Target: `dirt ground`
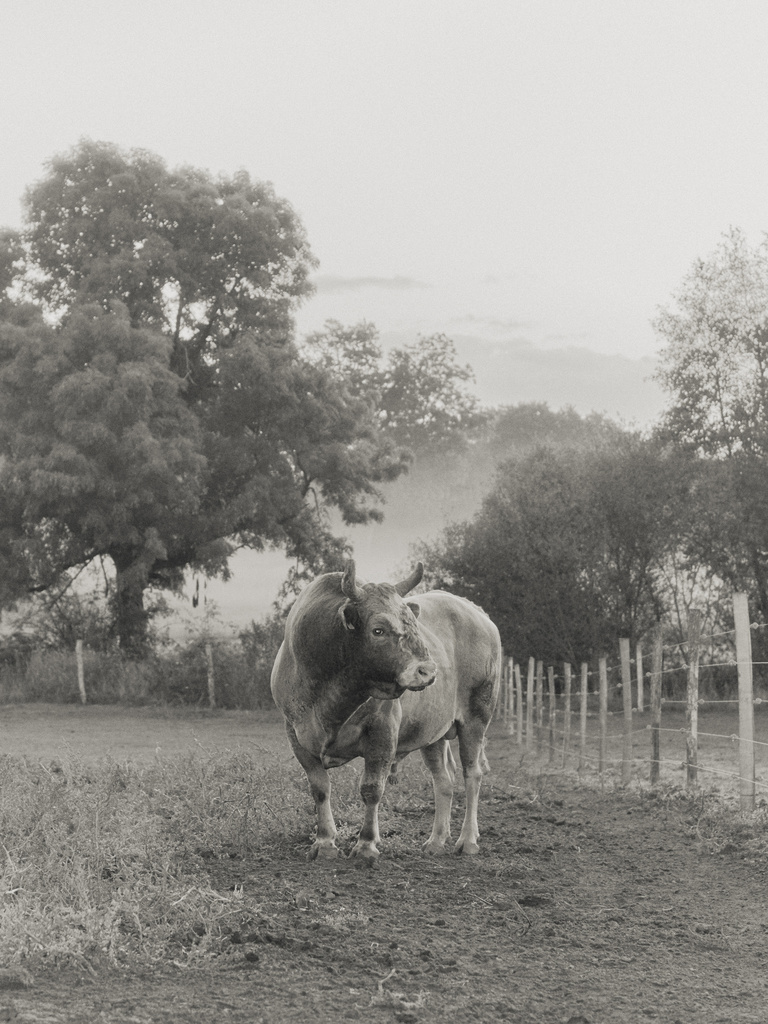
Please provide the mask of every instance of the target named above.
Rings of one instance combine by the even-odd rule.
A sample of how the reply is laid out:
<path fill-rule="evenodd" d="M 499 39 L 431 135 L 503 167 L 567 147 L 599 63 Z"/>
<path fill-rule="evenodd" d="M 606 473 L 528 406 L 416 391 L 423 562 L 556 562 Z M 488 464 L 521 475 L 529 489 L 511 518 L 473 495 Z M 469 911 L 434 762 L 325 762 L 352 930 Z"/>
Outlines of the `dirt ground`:
<path fill-rule="evenodd" d="M 707 801 L 598 790 L 550 774 L 521 775 L 518 750 L 495 724 L 487 750 L 492 769 L 480 801 L 481 853 L 478 858 L 427 858 L 419 852 L 432 824 L 424 809 L 398 805 L 394 797 L 382 813 L 383 853 L 376 867 L 360 869 L 344 858 L 328 865 L 307 862 L 308 836 L 293 836 L 274 856 L 209 862 L 211 886 L 228 895 L 238 887 L 257 908 L 226 941 L 219 956 L 192 964 L 166 962 L 154 969 L 38 972 L 31 988 L 0 991 L 0 1020 L 137 1024 L 225 1021 L 271 1024 L 348 1021 L 385 1022 L 559 1022 L 573 1024 L 627 1024 L 653 1020 L 669 1024 L 766 1024 L 768 1015 L 768 864 L 753 854 L 748 831 L 716 853 L 697 827 Z M 185 742 L 213 743 L 202 715 L 180 724 Z M 243 718 L 224 718 L 223 735 L 238 738 Z M 154 737 L 153 715 L 139 716 L 149 744 Z M 458 833 L 463 806 L 457 797 L 453 833 Z M 272 726 L 263 748 L 278 742 Z M 99 710 L 98 721 L 106 727 L 109 716 Z"/>

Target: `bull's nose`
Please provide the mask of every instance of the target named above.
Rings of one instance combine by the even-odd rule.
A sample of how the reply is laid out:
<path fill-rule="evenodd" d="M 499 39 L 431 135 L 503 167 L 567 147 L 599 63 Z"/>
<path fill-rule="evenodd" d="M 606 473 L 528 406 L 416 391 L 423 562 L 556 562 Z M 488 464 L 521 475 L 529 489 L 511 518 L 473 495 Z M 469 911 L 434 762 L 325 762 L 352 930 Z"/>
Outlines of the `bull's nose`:
<path fill-rule="evenodd" d="M 434 683 L 436 675 L 436 667 L 434 663 L 430 661 L 419 664 L 417 671 L 417 676 L 419 683 L 425 687 Z"/>

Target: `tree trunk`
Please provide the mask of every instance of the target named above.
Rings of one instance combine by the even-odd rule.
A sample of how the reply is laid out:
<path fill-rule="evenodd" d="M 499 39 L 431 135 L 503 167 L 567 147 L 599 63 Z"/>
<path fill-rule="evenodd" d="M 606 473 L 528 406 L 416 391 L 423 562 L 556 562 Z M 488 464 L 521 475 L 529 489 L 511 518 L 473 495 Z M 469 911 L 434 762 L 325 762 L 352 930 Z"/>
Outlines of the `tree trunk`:
<path fill-rule="evenodd" d="M 147 629 L 149 616 L 144 606 L 144 592 L 148 576 L 146 562 L 141 553 L 125 551 L 111 554 L 116 570 L 116 600 L 115 604 L 117 632 L 121 651 L 129 657 L 137 659 L 145 656 L 148 649 Z"/>

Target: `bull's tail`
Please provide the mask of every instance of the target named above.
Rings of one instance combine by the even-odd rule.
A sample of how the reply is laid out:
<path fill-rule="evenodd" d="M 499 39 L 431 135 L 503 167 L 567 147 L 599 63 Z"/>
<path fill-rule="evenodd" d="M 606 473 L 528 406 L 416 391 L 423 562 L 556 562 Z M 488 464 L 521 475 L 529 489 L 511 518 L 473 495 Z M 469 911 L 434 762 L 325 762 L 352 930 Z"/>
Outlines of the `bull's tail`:
<path fill-rule="evenodd" d="M 446 768 L 452 780 L 455 779 L 457 765 L 449 742 L 445 742 L 445 762 Z"/>

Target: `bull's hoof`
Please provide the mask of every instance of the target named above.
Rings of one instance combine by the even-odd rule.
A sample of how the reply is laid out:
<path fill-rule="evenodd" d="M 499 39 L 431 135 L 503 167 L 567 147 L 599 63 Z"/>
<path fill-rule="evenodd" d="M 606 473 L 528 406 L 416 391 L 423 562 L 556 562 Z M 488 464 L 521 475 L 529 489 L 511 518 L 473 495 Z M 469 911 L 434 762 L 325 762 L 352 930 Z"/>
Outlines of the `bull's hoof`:
<path fill-rule="evenodd" d="M 311 861 L 316 860 L 334 860 L 338 857 L 339 851 L 335 844 L 331 843 L 323 843 L 315 842 L 309 852 L 307 859 Z"/>
<path fill-rule="evenodd" d="M 376 862 L 380 855 L 380 852 L 372 842 L 358 842 L 349 854 L 350 859 L 354 860 L 356 866 L 373 866 Z"/>
<path fill-rule="evenodd" d="M 441 843 L 437 841 L 430 840 L 424 843 L 422 848 L 424 853 L 431 856 L 443 856 L 447 853 L 445 843 Z"/>
<path fill-rule="evenodd" d="M 479 855 L 479 847 L 476 842 L 460 840 L 455 845 L 454 852 L 456 855 L 471 856 Z"/>

